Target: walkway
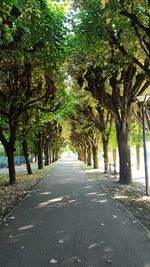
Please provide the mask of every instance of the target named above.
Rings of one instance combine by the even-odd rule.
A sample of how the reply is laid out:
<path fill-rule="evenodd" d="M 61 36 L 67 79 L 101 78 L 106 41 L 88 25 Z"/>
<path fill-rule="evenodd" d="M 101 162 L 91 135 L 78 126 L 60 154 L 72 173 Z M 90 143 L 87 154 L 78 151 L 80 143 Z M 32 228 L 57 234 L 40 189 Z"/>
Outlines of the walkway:
<path fill-rule="evenodd" d="M 9 216 L 8 220 L 0 226 L 0 267 L 47 267 L 51 266 L 66 267 L 105 267 L 109 266 L 120 267 L 150 267 L 150 235 L 126 210 L 104 193 L 94 179 L 92 175 L 86 174 L 80 167 L 81 163 L 61 160 L 40 184 Z"/>

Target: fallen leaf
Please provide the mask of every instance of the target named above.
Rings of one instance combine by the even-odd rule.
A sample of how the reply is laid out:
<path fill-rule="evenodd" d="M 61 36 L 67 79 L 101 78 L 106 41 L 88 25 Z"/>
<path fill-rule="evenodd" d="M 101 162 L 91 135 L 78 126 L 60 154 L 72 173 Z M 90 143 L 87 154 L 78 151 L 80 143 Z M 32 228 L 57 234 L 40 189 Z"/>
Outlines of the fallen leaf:
<path fill-rule="evenodd" d="M 119 216 L 114 215 L 112 215 L 113 219 L 115 219 Z"/>
<path fill-rule="evenodd" d="M 107 262 L 111 264 L 114 262 L 108 259 Z"/>
<path fill-rule="evenodd" d="M 9 238 L 13 238 L 13 236 L 11 235 L 9 235 Z"/>
<path fill-rule="evenodd" d="M 61 244 L 65 242 L 63 240 L 59 240 L 58 243 Z"/>
<path fill-rule="evenodd" d="M 12 220 L 16 218 L 13 216 L 8 218 Z"/>
<path fill-rule="evenodd" d="M 54 259 L 52 259 L 48 262 L 50 262 L 50 264 L 54 264 L 58 263 L 58 260 Z"/>
<path fill-rule="evenodd" d="M 99 224 L 102 226 L 104 226 L 104 223 Z"/>
<path fill-rule="evenodd" d="M 83 261 L 79 258 L 77 259 L 76 260 L 77 263 L 81 263 Z"/>
<path fill-rule="evenodd" d="M 20 249 L 23 250 L 24 248 L 24 246 L 21 246 Z"/>

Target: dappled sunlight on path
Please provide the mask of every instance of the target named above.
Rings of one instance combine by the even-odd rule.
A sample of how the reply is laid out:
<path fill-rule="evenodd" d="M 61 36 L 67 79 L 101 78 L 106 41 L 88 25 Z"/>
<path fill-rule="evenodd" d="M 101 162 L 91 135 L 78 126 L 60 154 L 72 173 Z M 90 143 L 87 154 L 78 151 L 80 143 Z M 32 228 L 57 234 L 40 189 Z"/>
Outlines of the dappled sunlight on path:
<path fill-rule="evenodd" d="M 29 194 L 21 204 L 17 207 L 0 228 L 0 266 L 5 267 L 38 267 L 47 267 L 52 265 L 67 267 L 106 267 L 110 265 L 116 267 L 147 267 L 150 262 L 149 245 L 150 237 L 148 234 L 135 218 L 125 211 L 119 203 L 113 200 L 105 193 L 101 190 L 94 177 L 81 168 L 82 163 L 76 160 L 68 160 L 60 159 L 55 167 L 46 177 L 33 192 Z"/>

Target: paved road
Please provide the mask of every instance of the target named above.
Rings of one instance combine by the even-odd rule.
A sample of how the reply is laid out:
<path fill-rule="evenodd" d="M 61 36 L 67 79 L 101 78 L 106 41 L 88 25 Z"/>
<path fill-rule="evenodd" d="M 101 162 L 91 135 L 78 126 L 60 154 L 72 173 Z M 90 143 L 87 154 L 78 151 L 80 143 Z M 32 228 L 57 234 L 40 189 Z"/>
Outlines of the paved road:
<path fill-rule="evenodd" d="M 66 267 L 105 267 L 109 266 L 120 267 L 150 267 L 150 235 L 131 215 L 116 202 L 104 193 L 94 179 L 92 175 L 86 174 L 80 167 L 81 163 L 61 160 L 51 172 L 47 176 L 44 180 L 9 216 L 8 220 L 0 226 L 0 267 L 47 267 L 51 266 Z"/>

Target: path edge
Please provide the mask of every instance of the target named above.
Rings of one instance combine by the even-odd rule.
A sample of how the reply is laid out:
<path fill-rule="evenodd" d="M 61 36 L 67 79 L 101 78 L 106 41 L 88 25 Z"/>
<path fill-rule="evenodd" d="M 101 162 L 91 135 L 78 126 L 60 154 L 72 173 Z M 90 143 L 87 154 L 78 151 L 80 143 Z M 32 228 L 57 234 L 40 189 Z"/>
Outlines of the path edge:
<path fill-rule="evenodd" d="M 30 193 L 31 195 L 33 191 L 45 180 L 50 172 L 55 168 L 56 164 L 56 161 L 55 163 L 52 167 L 52 168 L 48 173 L 44 174 L 40 180 L 35 184 L 30 192 L 29 192 L 19 201 L 18 202 L 4 217 L 0 223 L 0 226 L 6 222 L 8 218 L 19 205 L 21 205 L 24 200 L 28 197 L 29 197 Z"/>
<path fill-rule="evenodd" d="M 113 198 L 109 192 L 105 192 L 104 187 L 103 189 L 103 185 L 102 185 L 98 183 L 97 183 L 100 188 L 107 194 L 108 194 L 111 199 L 119 204 L 121 208 L 125 210 L 133 219 L 137 221 L 137 223 L 147 232 L 145 233 L 150 233 L 150 231 L 145 225 L 140 222 L 140 220 L 135 217 L 119 200 Z"/>

